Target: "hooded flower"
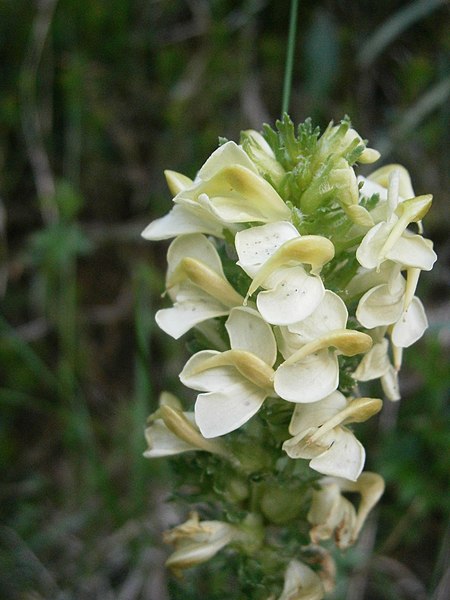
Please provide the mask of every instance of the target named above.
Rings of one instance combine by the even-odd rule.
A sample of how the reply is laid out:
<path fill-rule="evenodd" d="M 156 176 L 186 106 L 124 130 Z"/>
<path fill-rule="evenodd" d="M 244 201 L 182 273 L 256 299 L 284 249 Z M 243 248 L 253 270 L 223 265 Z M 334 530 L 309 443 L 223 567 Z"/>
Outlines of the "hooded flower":
<path fill-rule="evenodd" d="M 284 584 L 281 596 L 277 600 L 321 600 L 325 595 L 325 589 L 319 576 L 309 567 L 303 563 L 295 559 L 290 561 L 285 573 Z"/>
<path fill-rule="evenodd" d="M 237 229 L 232 225 L 250 222 L 270 222 L 290 217 L 290 210 L 275 190 L 264 178 L 259 175 L 258 170 L 244 150 L 231 140 L 219 147 L 209 158 L 200 170 L 193 182 L 176 174 L 171 176 L 175 188 L 179 190 L 174 199 L 175 206 L 169 214 L 151 223 L 142 234 L 146 239 L 166 239 L 180 234 L 198 232 L 223 237 L 223 228 Z"/>
<path fill-rule="evenodd" d="M 285 360 L 276 371 L 274 379 L 274 387 L 277 394 L 282 398 L 291 402 L 302 403 L 316 402 L 324 398 L 338 388 L 339 374 L 338 353 L 350 356 L 368 351 L 373 343 L 367 334 L 345 328 L 348 314 L 344 302 L 334 293 L 327 290 L 322 301 L 313 313 L 305 319 L 286 328 L 279 328 L 279 348 Z"/>
<path fill-rule="evenodd" d="M 386 283 L 381 283 L 368 290 L 360 299 L 356 312 L 356 317 L 363 327 L 370 329 L 382 326 L 391 326 L 390 331 L 393 344 L 397 347 L 402 348 L 409 347 L 421 337 L 428 326 L 428 323 L 423 305 L 419 298 L 414 295 L 420 271 L 419 269 L 408 269 L 406 282 L 401 274 L 399 266 L 391 263 L 392 267 L 390 271 L 386 271 L 387 279 Z"/>
<path fill-rule="evenodd" d="M 390 175 L 387 199 L 387 216 L 368 231 L 357 250 L 356 255 L 358 262 L 367 269 L 379 268 L 384 261 L 389 260 L 397 263 L 403 268 L 413 267 L 423 270 L 431 270 L 436 259 L 436 255 L 432 247 L 432 242 L 407 230 L 410 223 L 419 222 L 426 214 L 431 206 L 432 196 L 427 195 L 410 198 L 401 202 L 399 197 L 400 175 L 395 169 Z"/>
<path fill-rule="evenodd" d="M 164 542 L 172 544 L 176 547 L 175 551 L 166 562 L 166 565 L 173 570 L 175 574 L 181 574 L 182 570 L 206 562 L 224 547 L 234 541 L 241 539 L 243 534 L 240 529 L 227 523 L 219 521 L 200 521 L 197 512 L 193 512 L 188 520 L 184 523 L 164 533 Z"/>
<path fill-rule="evenodd" d="M 311 314 L 322 300 L 325 291 L 321 278 L 317 275 L 322 266 L 334 257 L 334 245 L 322 236 L 301 236 L 291 222 L 281 221 L 244 230 L 236 234 L 235 245 L 239 259 L 238 264 L 253 280 L 246 297 L 253 295 L 260 286 L 265 290 L 258 293 L 256 301 L 259 311 L 266 321 L 272 324 L 285 325 L 299 321 Z M 305 264 L 311 268 L 310 272 L 305 269 Z"/>
<path fill-rule="evenodd" d="M 365 449 L 345 424 L 365 421 L 375 414 L 381 409 L 382 403 L 380 399 L 366 398 L 359 398 L 348 401 L 340 392 L 334 392 L 327 397 L 320 401 L 310 404 L 296 406 L 289 427 L 289 431 L 294 437 L 284 442 L 283 449 L 292 458 L 310 459 L 310 467 L 323 474 L 330 475 L 356 481 L 364 466 L 365 458 Z"/>
<path fill-rule="evenodd" d="M 227 280 L 224 274 L 220 258 L 213 244 L 203 234 L 191 234 L 178 237 L 172 242 L 167 253 L 168 267 L 166 282 L 168 293 L 174 303 L 173 307 L 160 310 L 156 313 L 156 320 L 161 329 L 176 339 L 185 333 L 194 326 L 204 321 L 215 317 L 227 315 L 233 306 L 242 305 L 244 299 L 238 294 Z"/>
<path fill-rule="evenodd" d="M 188 451 L 201 450 L 225 456 L 226 452 L 219 442 L 205 439 L 200 433 L 195 423 L 193 412 L 183 412 L 181 404 L 176 397 L 167 392 L 163 392 L 160 397 L 160 408 L 149 417 L 145 435 L 148 447 L 144 454 L 145 458 L 156 458 L 174 455 Z"/>
<path fill-rule="evenodd" d="M 371 216 L 375 223 L 388 220 L 392 209 L 388 202 L 388 191 L 390 178 L 395 172 L 398 179 L 398 195 L 397 202 L 400 203 L 407 199 L 412 198 L 415 196 L 410 177 L 408 172 L 401 164 L 389 164 L 380 168 L 373 172 L 366 178 L 362 176 L 358 176 L 358 182 L 360 186 L 360 192 L 363 197 L 368 198 L 377 193 L 379 200 L 376 205 L 370 212 Z"/>
<path fill-rule="evenodd" d="M 160 240 L 169 239 L 181 235 L 195 233 L 202 233 L 216 236 L 222 238 L 224 225 L 217 217 L 209 212 L 202 204 L 194 205 L 190 205 L 179 203 L 174 206 L 168 214 L 151 222 L 142 233 L 142 237 L 149 240 Z M 168 186 L 170 190 L 175 196 L 174 200 L 184 189 L 189 189 L 195 184 L 190 178 L 174 171 L 166 170 L 165 175 Z"/>
<path fill-rule="evenodd" d="M 274 395 L 272 380 L 274 372 L 272 367 L 275 362 L 277 351 L 274 335 L 270 327 L 255 310 L 247 307 L 238 307 L 232 309 L 225 325 L 230 339 L 231 349 L 224 352 L 210 350 L 200 351 L 189 359 L 180 375 L 180 379 L 187 387 L 204 392 L 197 396 L 195 407 L 195 420 L 205 438 L 221 436 L 238 428 L 249 420 L 260 408 L 266 397 Z"/>
<path fill-rule="evenodd" d="M 398 376 L 398 372 L 391 363 L 389 356 L 389 342 L 384 336 L 386 328 L 382 327 L 373 329 L 371 333 L 374 340 L 374 345 L 364 356 L 352 376 L 357 381 L 371 381 L 376 379 L 380 379 L 383 390 L 387 398 L 392 401 L 396 401 L 400 399 Z"/>
<path fill-rule="evenodd" d="M 312 542 L 317 544 L 322 540 L 326 540 L 333 537 L 337 546 L 341 549 L 345 549 L 354 544 L 367 517 L 382 495 L 384 490 L 384 481 L 378 474 L 366 471 L 362 473 L 355 482 L 329 477 L 324 478 L 319 481 L 320 488 L 314 491 L 310 510 L 307 517 L 313 528 L 309 531 Z M 359 493 L 361 497 L 357 511 L 351 502 L 343 496 L 341 492 Z"/>

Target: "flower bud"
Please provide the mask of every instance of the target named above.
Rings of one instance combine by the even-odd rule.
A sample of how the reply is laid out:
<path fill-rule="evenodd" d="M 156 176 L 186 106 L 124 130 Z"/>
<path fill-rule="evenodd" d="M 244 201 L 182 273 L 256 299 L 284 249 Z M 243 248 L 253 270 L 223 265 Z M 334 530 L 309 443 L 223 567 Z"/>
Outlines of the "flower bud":
<path fill-rule="evenodd" d="M 254 130 L 246 130 L 241 133 L 241 145 L 258 169 L 261 175 L 272 182 L 277 187 L 278 187 L 286 173 L 281 164 L 277 161 L 273 152 L 269 145 L 261 134 Z"/>

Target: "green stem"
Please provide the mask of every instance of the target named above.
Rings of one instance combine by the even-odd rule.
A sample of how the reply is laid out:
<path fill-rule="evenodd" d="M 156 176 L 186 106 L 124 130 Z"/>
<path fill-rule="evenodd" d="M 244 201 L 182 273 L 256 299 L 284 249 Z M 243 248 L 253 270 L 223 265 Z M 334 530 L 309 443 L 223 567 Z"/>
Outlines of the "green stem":
<path fill-rule="evenodd" d="M 289 106 L 292 83 L 293 63 L 295 45 L 298 8 L 298 0 L 291 0 L 291 6 L 288 39 L 284 80 L 283 88 L 282 109 L 282 115 L 288 112 Z"/>

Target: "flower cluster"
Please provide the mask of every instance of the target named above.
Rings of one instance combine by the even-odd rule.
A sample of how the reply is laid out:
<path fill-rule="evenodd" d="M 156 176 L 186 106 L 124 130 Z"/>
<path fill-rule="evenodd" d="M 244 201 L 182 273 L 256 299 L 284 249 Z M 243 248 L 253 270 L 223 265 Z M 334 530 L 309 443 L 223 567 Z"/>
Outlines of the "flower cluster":
<path fill-rule="evenodd" d="M 219 480 L 227 472 L 227 485 L 222 486 L 222 503 L 246 515 L 240 522 L 200 521 L 197 513 L 165 536 L 177 546 L 167 564 L 177 571 L 210 558 L 226 545 L 247 556 L 263 552 L 267 571 L 285 571 L 284 581 L 270 598 L 321 599 L 332 586 L 331 562 L 319 542 L 333 537 L 341 549 L 355 542 L 366 516 L 382 494 L 384 481 L 377 474 L 363 471 L 366 453 L 350 424 L 365 421 L 382 409 L 382 399 L 361 396 L 361 382 L 380 379 L 384 396 L 390 400 L 400 399 L 398 376 L 403 350 L 421 337 L 428 325 L 423 306 L 415 293 L 421 270 L 430 270 L 436 259 L 431 242 L 423 237 L 421 221 L 431 206 L 431 195 L 415 196 L 407 170 L 396 164 L 381 167 L 366 178 L 355 175 L 356 162 L 369 164 L 380 158 L 344 119 L 339 125 L 330 124 L 322 135 L 308 120 L 296 130 L 286 115 L 275 131 L 266 125 L 264 135 L 251 131 L 242 132 L 240 144 L 225 140 L 204 164 L 194 179 L 167 170 L 167 183 L 174 196 L 171 212 L 150 224 L 142 234 L 148 240 L 173 239 L 167 253 L 166 288 L 171 304 L 156 313 L 158 326 L 176 340 L 189 332 L 196 338 L 198 351 L 191 356 L 180 373 L 180 381 L 197 393 L 193 411 L 186 412 L 179 401 L 166 393 L 157 412 L 151 416 L 146 434 L 149 447 L 145 456 L 166 456 L 187 451 L 207 451 L 210 473 Z M 310 525 L 309 540 L 300 541 L 298 555 L 286 557 L 273 542 L 264 541 L 264 523 L 283 525 L 302 518 Z M 344 496 L 347 491 L 362 495 L 358 509 Z M 321 565 L 314 570 L 304 562 Z"/>

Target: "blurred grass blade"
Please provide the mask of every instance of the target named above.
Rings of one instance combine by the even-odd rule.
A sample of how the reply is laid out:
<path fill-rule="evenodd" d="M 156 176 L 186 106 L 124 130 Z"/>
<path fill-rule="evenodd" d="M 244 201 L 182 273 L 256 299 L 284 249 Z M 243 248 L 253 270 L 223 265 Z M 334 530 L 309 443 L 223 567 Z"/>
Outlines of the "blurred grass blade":
<path fill-rule="evenodd" d="M 9 343 L 11 348 L 36 377 L 38 381 L 40 381 L 50 389 L 57 392 L 59 388 L 59 383 L 57 378 L 33 349 L 19 336 L 11 325 L 0 314 L 0 332 L 3 337 L 3 343 Z"/>
<path fill-rule="evenodd" d="M 40 411 L 54 412 L 57 408 L 45 399 L 35 397 L 30 394 L 17 390 L 6 388 L 0 388 L 0 405 L 9 405 L 13 407 L 24 407 L 35 410 Z"/>
<path fill-rule="evenodd" d="M 6 211 L 3 204 L 1 196 L 0 199 L 0 296 L 3 296 L 5 294 L 7 286 L 8 277 L 7 254 L 8 256 L 7 247 L 6 220 Z"/>
<path fill-rule="evenodd" d="M 405 30 L 417 21 L 427 16 L 434 10 L 446 4 L 446 0 L 416 0 L 416 1 L 401 9 L 375 30 L 374 34 L 368 39 L 361 49 L 357 58 L 357 62 L 362 69 L 369 67 L 390 43 L 396 38 Z"/>
<path fill-rule="evenodd" d="M 311 101 L 316 105 L 322 105 L 326 99 L 334 82 L 337 80 L 340 48 L 337 25 L 331 14 L 320 9 L 315 12 L 313 20 L 310 27 L 305 36 L 304 61 L 305 76 L 304 89 L 307 94 L 311 97 Z"/>
<path fill-rule="evenodd" d="M 443 80 L 439 82 L 420 97 L 414 105 L 408 110 L 404 112 L 398 123 L 390 132 L 388 138 L 382 139 L 377 143 L 377 147 L 385 158 L 393 149 L 397 141 L 406 137 L 416 129 L 430 114 L 441 106 L 445 104 L 450 94 L 450 75 Z"/>
<path fill-rule="evenodd" d="M 145 446 L 144 431 L 146 420 L 152 409 L 156 409 L 153 397 L 154 393 L 149 369 L 150 361 L 150 339 L 154 324 L 154 311 L 151 304 L 152 290 L 155 280 L 154 271 L 142 263 L 136 270 L 134 280 L 134 287 L 135 305 L 134 316 L 136 343 L 136 348 L 134 380 L 134 402 L 131 408 L 131 416 L 133 432 L 130 438 L 131 464 L 131 477 L 132 501 L 134 507 L 138 509 L 145 497 L 148 481 L 146 475 L 148 471 L 148 464 L 142 456 Z"/>
<path fill-rule="evenodd" d="M 60 591 L 50 571 L 45 567 L 27 544 L 17 534 L 13 529 L 2 525 L 0 529 L 0 594 L 2 598 L 16 599 L 35 598 L 60 598 Z"/>
<path fill-rule="evenodd" d="M 394 132 L 394 138 L 402 137 L 410 132 L 414 131 L 419 124 L 424 121 L 427 116 L 446 102 L 450 94 L 450 75 L 438 83 L 430 89 L 423 95 L 419 99 L 410 109 L 405 112 Z"/>

